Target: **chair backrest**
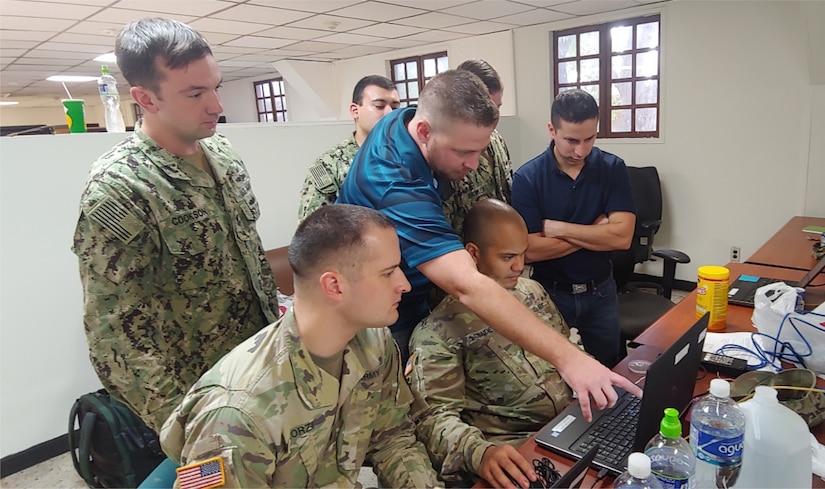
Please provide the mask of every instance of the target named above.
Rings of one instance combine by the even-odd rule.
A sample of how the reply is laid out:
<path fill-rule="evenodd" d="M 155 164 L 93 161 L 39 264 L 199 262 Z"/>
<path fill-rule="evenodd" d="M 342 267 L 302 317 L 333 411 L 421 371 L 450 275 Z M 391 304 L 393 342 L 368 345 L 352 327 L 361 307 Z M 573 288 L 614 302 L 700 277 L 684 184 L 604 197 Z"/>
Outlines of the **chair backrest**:
<path fill-rule="evenodd" d="M 658 173 L 656 167 L 637 167 L 627 166 L 636 213 L 636 222 L 633 239 L 631 246 L 628 250 L 618 250 L 611 252 L 611 260 L 613 268 L 613 275 L 620 289 L 630 281 L 636 264 L 649 260 L 653 251 L 653 239 L 661 224 L 662 212 L 662 193 Z"/>

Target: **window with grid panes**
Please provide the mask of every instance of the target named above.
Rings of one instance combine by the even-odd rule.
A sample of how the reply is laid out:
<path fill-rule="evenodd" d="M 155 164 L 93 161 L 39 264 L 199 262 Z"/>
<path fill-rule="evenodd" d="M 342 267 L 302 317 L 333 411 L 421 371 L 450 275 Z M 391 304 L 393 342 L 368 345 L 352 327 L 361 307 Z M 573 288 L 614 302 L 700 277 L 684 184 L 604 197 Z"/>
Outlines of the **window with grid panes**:
<path fill-rule="evenodd" d="M 438 74 L 449 70 L 447 52 L 442 52 L 390 61 L 392 79 L 398 91 L 401 107 L 416 105 L 419 92 L 426 82 Z"/>
<path fill-rule="evenodd" d="M 638 138 L 659 136 L 660 120 L 660 15 L 654 15 L 555 32 L 553 38 L 555 94 L 574 88 L 582 89 L 592 94 L 598 103 L 600 111 L 598 138 Z"/>
<path fill-rule="evenodd" d="M 286 98 L 284 88 L 284 83 L 282 78 L 276 78 L 276 79 L 254 82 L 254 87 L 258 117 L 259 122 L 283 122 L 288 120 L 287 117 Z"/>

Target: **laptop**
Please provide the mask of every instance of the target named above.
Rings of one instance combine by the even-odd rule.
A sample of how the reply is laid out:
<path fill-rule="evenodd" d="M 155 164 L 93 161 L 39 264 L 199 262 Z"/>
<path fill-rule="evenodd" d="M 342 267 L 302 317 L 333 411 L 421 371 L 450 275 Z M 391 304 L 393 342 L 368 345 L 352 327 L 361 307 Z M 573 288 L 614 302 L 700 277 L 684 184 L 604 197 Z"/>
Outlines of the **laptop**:
<path fill-rule="evenodd" d="M 573 402 L 536 434 L 536 442 L 539 446 L 573 459 L 580 459 L 596 443 L 601 445 L 593 464 L 617 475 L 626 469 L 628 455 L 635 451 L 641 451 L 657 432 L 666 407 L 673 407 L 683 412 L 691 402 L 710 314 L 705 314 L 670 347 L 653 362 L 648 369 L 644 384 L 644 394 L 641 400 L 621 389 L 616 389 L 620 396 L 614 408 L 593 412 L 593 420 L 590 424 L 585 421 L 578 402 Z"/>
<path fill-rule="evenodd" d="M 825 255 L 814 266 L 799 282 L 794 282 L 786 280 L 767 277 L 762 277 L 750 275 L 741 275 L 730 284 L 728 296 L 728 303 L 734 305 L 749 307 L 753 308 L 755 304 L 755 298 L 756 290 L 761 287 L 769 284 L 782 281 L 793 287 L 806 288 L 825 267 Z"/>

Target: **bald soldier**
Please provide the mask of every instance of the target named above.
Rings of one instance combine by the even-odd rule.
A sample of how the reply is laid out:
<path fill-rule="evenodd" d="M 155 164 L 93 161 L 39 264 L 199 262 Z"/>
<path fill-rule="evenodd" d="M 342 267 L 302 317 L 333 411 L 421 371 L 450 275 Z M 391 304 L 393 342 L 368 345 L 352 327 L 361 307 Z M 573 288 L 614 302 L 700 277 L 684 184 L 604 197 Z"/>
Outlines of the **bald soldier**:
<path fill-rule="evenodd" d="M 454 298 L 448 295 L 415 329 L 411 339 L 411 362 L 410 383 L 415 399 L 413 410 L 419 438 L 424 442 L 442 479 L 463 486 L 469 486 L 480 476 L 495 487 L 514 487 L 505 470 L 524 487 L 536 477 L 531 465 L 515 448 L 548 422 L 572 400 L 571 393 L 554 366 L 507 340 Z M 493 199 L 476 202 L 464 222 L 464 242 L 479 271 L 497 282 L 539 317 L 550 328 L 568 338 L 569 328 L 539 282 L 521 277 L 527 245 L 527 228 L 521 216 L 506 203 Z"/>
<path fill-rule="evenodd" d="M 387 326 L 397 320 L 400 296 L 411 288 L 399 266 L 401 258 L 398 239 L 392 222 L 375 210 L 349 205 L 322 206 L 299 225 L 289 247 L 289 262 L 294 274 L 295 293 L 292 308 L 281 318 L 227 354 L 195 384 L 161 430 L 163 450 L 186 467 L 179 468 L 179 482 L 188 473 L 198 474 L 201 469 L 223 472 L 227 487 L 360 487 L 357 478 L 364 461 L 370 462 L 382 487 L 434 487 L 438 481 L 423 445 L 417 441 L 409 412 L 412 396 L 399 368 L 399 353 Z"/>

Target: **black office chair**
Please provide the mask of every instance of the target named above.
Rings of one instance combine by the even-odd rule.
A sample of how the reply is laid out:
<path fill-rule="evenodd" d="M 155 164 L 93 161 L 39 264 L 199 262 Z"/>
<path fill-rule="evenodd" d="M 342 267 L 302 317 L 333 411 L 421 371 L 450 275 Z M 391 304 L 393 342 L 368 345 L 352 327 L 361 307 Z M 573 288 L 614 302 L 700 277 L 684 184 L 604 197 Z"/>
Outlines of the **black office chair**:
<path fill-rule="evenodd" d="M 690 263 L 690 257 L 681 251 L 670 249 L 653 250 L 654 237 L 660 228 L 662 216 L 662 192 L 658 173 L 655 167 L 628 167 L 634 202 L 637 213 L 633 242 L 628 250 L 619 250 L 611 252 L 613 274 L 617 284 L 620 322 L 623 340 L 632 340 L 675 305 L 671 299 L 677 263 Z M 651 260 L 656 261 L 656 257 L 663 261 L 662 284 L 632 281 L 635 264 Z"/>

